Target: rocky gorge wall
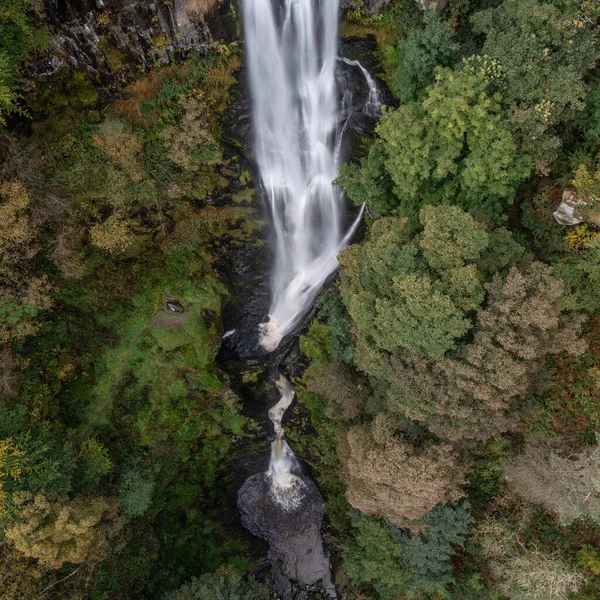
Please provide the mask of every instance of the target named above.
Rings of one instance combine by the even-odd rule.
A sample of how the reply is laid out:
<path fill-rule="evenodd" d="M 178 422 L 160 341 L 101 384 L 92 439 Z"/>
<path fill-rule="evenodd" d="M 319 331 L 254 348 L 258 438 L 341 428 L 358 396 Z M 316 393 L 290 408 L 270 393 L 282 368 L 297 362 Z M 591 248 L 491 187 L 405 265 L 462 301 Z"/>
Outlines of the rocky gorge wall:
<path fill-rule="evenodd" d="M 45 0 L 45 20 L 50 30 L 50 43 L 44 53 L 29 66 L 29 74 L 50 81 L 55 76 L 68 70 L 80 71 L 98 87 L 110 92 L 131 80 L 138 74 L 156 65 L 164 65 L 184 57 L 192 50 L 205 54 L 216 40 L 232 41 L 236 35 L 230 2 L 215 0 Z"/>

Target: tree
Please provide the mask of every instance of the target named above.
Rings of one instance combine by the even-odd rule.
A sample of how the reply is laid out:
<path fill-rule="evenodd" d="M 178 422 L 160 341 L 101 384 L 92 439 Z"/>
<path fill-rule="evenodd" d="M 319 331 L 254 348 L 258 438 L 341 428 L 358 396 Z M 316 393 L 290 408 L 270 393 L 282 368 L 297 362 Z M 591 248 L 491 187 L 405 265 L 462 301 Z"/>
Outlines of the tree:
<path fill-rule="evenodd" d="M 581 311 L 587 314 L 593 314 L 600 310 L 600 296 L 597 292 L 600 287 L 600 235 L 590 235 L 586 233 L 577 244 L 575 248 L 571 250 L 556 263 L 553 268 L 554 275 L 564 281 L 564 293 L 560 301 L 566 310 Z M 576 230 L 571 230 L 570 234 L 578 234 Z M 586 227 L 585 232 L 590 231 Z"/>
<path fill-rule="evenodd" d="M 39 325 L 36 320 L 39 311 L 50 308 L 52 303 L 50 295 L 50 283 L 46 275 L 36 275 L 33 271 L 33 260 L 39 249 L 36 243 L 37 228 L 32 224 L 29 213 L 31 204 L 31 199 L 26 189 L 20 182 L 0 179 L 0 221 L 3 225 L 0 231 L 0 344 L 22 339 L 34 333 Z"/>
<path fill-rule="evenodd" d="M 111 471 L 113 464 L 109 456 L 108 451 L 99 441 L 94 438 L 87 438 L 81 444 L 78 457 L 79 469 L 79 475 L 84 486 L 92 486 L 98 483 L 100 479 Z"/>
<path fill-rule="evenodd" d="M 223 567 L 214 573 L 209 573 L 197 578 L 193 577 L 190 583 L 185 584 L 175 591 L 165 594 L 162 600 L 268 600 L 269 596 L 267 589 L 252 578 L 244 578 L 234 567 Z"/>
<path fill-rule="evenodd" d="M 520 541 L 517 530 L 501 520 L 487 519 L 476 528 L 476 539 L 481 544 L 482 554 L 487 560 L 498 592 L 512 600 L 567 600 L 571 594 L 576 593 L 585 582 L 585 578 L 573 568 L 558 554 L 548 555 L 535 548 L 528 548 Z"/>
<path fill-rule="evenodd" d="M 581 355 L 586 346 L 579 336 L 582 322 L 580 317 L 564 317 L 559 300 L 563 284 L 552 276 L 550 268 L 538 263 L 533 263 L 523 271 L 513 268 L 505 278 L 497 274 L 487 286 L 487 307 L 478 312 L 473 342 L 464 345 L 441 361 L 429 362 L 416 355 L 391 357 L 385 371 L 390 384 L 388 395 L 390 409 L 401 411 L 411 418 L 423 421 L 437 434 L 450 439 L 486 439 L 512 427 L 515 418 L 522 411 L 524 402 L 542 373 L 546 356 L 563 352 Z"/>
<path fill-rule="evenodd" d="M 142 515 L 146 513 L 150 507 L 154 488 L 154 480 L 149 474 L 142 471 L 137 468 L 133 467 L 126 470 L 122 476 L 119 485 L 119 499 L 123 513 L 128 520 Z"/>
<path fill-rule="evenodd" d="M 434 11 L 427 11 L 424 15 L 425 29 L 411 29 L 406 38 L 399 43 L 399 65 L 395 73 L 393 82 L 396 94 L 402 103 L 406 103 L 419 99 L 433 82 L 435 75 L 435 68 L 439 66 L 450 67 L 455 60 L 458 52 L 458 45 L 452 42 L 452 30 L 450 26 L 442 21 Z"/>
<path fill-rule="evenodd" d="M 506 480 L 517 493 L 527 501 L 542 504 L 549 510 L 558 513 L 562 525 L 568 525 L 576 519 L 587 515 L 600 524 L 600 446 L 596 445 L 584 449 L 575 456 L 562 456 L 551 450 L 540 446 L 528 445 L 524 453 L 506 462 L 505 466 Z"/>
<path fill-rule="evenodd" d="M 403 547 L 390 535 L 390 526 L 379 519 L 357 515 L 353 521 L 355 529 L 354 535 L 344 548 L 343 553 L 344 566 L 352 582 L 359 584 L 371 584 L 383 600 L 391 600 L 398 597 L 406 589 L 409 578 L 404 560 Z M 375 547 L 378 552 L 372 552 Z"/>
<path fill-rule="evenodd" d="M 528 160 L 519 154 L 511 134 L 504 126 L 498 93 L 489 94 L 487 90 L 496 76 L 494 70 L 464 68 L 457 70 L 438 68 L 434 86 L 430 88 L 423 102 L 413 102 L 384 113 L 377 129 L 377 138 L 361 165 L 349 165 L 340 170 L 340 182 L 355 203 L 369 202 L 377 211 L 388 212 L 392 208 L 397 215 L 409 217 L 412 227 L 416 226 L 419 208 L 424 205 L 455 204 L 466 210 L 483 213 L 498 221 L 507 206 L 512 203 L 517 186 L 529 175 Z"/>
<path fill-rule="evenodd" d="M 507 268 L 522 258 L 523 250 L 504 229 L 487 230 L 470 216 L 456 207 L 428 207 L 419 214 L 424 228 L 420 235 L 411 236 L 405 220 L 384 217 L 374 224 L 366 241 L 359 246 L 351 246 L 341 254 L 340 292 L 353 322 L 356 339 L 355 363 L 360 369 L 376 378 L 387 401 L 388 409 L 425 423 L 435 433 L 449 439 L 485 439 L 508 429 L 542 373 L 545 356 L 565 351 L 574 354 L 582 353 L 586 345 L 579 339 L 582 318 L 562 315 L 562 281 L 552 276 L 551 269 L 537 262 L 505 272 Z"/>
<path fill-rule="evenodd" d="M 432 593 L 443 593 L 443 589 L 451 580 L 452 567 L 450 561 L 454 553 L 455 546 L 459 546 L 464 543 L 468 526 L 471 520 L 468 510 L 468 504 L 464 503 L 455 507 L 440 504 L 423 516 L 419 522 L 421 528 L 419 534 L 410 536 L 392 527 L 392 535 L 401 543 L 411 575 L 412 587 Z"/>
<path fill-rule="evenodd" d="M 16 71 L 19 64 L 27 55 L 30 49 L 43 43 L 45 31 L 36 30 L 33 25 L 35 15 L 41 13 L 44 5 L 38 0 L 5 0 L 0 11 L 0 126 L 4 125 L 6 117 L 14 113 L 23 112 L 18 103 L 20 97 L 17 87 Z"/>
<path fill-rule="evenodd" d="M 79 564 L 89 560 L 104 558 L 109 546 L 109 540 L 115 536 L 124 524 L 118 513 L 118 503 L 115 499 L 100 497 L 77 497 L 71 500 L 56 501 L 42 494 L 33 495 L 26 492 L 14 493 L 13 499 L 19 508 L 19 516 L 16 522 L 7 527 L 6 536 L 24 556 L 35 558 L 48 569 L 59 569 L 65 562 Z"/>
<path fill-rule="evenodd" d="M 483 299 L 482 279 L 484 275 L 478 265 L 478 260 L 487 260 L 490 234 L 468 214 L 453 206 L 449 207 L 427 207 L 421 211 L 420 216 L 424 229 L 421 236 L 411 237 L 407 221 L 396 218 L 383 218 L 373 224 L 368 238 L 363 244 L 349 247 L 339 256 L 342 265 L 340 291 L 356 330 L 358 343 L 393 354 L 400 348 L 438 359 L 456 346 L 457 341 L 473 326 L 466 313 L 478 307 Z"/>
<path fill-rule="evenodd" d="M 560 2 L 542 2 L 538 0 L 507 0 L 496 7 L 478 12 L 471 18 L 475 33 L 486 35 L 482 53 L 500 62 L 505 78 L 505 85 L 502 90 L 503 104 L 507 113 L 507 123 L 522 151 L 532 155 L 534 166 L 539 173 L 547 173 L 561 145 L 560 133 L 557 127 L 574 116 L 582 108 L 586 91 L 585 76 L 595 65 L 600 53 L 593 25 L 598 15 L 598 7 L 593 3 L 582 3 L 575 0 Z"/>
<path fill-rule="evenodd" d="M 358 514 L 353 516 L 353 536 L 343 550 L 344 565 L 353 583 L 371 583 L 382 599 L 397 598 L 402 591 L 411 597 L 427 593 L 445 595 L 447 585 L 452 582 L 452 567 L 450 561 L 456 546 L 463 544 L 470 517 L 465 506 L 453 507 L 439 504 L 419 521 L 420 533 L 413 534 L 386 523 L 379 519 Z"/>
<path fill-rule="evenodd" d="M 358 417 L 364 404 L 365 397 L 368 392 L 368 386 L 354 373 L 352 369 L 339 360 L 335 359 L 329 362 L 315 362 L 305 372 L 304 379 L 308 391 L 319 394 L 327 400 L 325 414 L 328 419 L 335 420 L 348 420 Z"/>
<path fill-rule="evenodd" d="M 330 353 L 332 357 L 340 359 L 351 366 L 354 361 L 354 344 L 351 331 L 352 323 L 342 299 L 337 285 L 334 285 L 322 293 L 317 302 L 320 316 L 324 316 L 328 320 L 330 335 Z"/>
<path fill-rule="evenodd" d="M 14 480 L 19 479 L 22 469 L 21 464 L 24 453 L 15 445 L 12 439 L 0 439 L 0 517 L 7 509 L 8 494 L 4 489 L 4 482 L 8 476 Z"/>
<path fill-rule="evenodd" d="M 393 414 L 379 413 L 372 422 L 350 428 L 344 437 L 340 438 L 338 452 L 342 466 L 342 477 L 347 486 L 347 497 L 350 504 L 365 514 L 382 516 L 399 527 L 416 527 L 415 521 L 438 504 L 452 502 L 463 496 L 460 487 L 465 482 L 465 467 L 461 464 L 458 454 L 448 445 L 425 441 L 417 447 L 403 437 L 399 422 Z"/>

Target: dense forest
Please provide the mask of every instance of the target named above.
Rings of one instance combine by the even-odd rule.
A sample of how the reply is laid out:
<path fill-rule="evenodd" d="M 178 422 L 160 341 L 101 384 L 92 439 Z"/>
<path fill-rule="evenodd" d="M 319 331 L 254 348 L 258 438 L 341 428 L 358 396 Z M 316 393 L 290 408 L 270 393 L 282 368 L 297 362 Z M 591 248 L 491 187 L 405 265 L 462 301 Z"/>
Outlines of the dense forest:
<path fill-rule="evenodd" d="M 301 366 L 287 372 L 298 393 L 286 437 L 326 499 L 324 536 L 339 597 L 357 600 L 587 600 L 600 599 L 600 76 L 600 5 L 593 0 L 390 0 L 386 2 L 346 1 L 340 34 L 350 43 L 368 39 L 390 100 L 373 132 L 362 139 L 354 159 L 343 166 L 337 181 L 353 204 L 367 206 L 360 241 L 341 252 L 339 273 L 318 298 L 315 317 L 300 335 Z M 245 149 L 227 124 L 234 99 L 243 94 L 243 37 L 238 3 L 213 0 L 153 3 L 143 25 L 127 22 L 120 2 L 79 3 L 80 13 L 53 0 L 0 0 L 0 599 L 5 600 L 266 600 L 269 595 L 264 563 L 266 546 L 243 529 L 236 508 L 236 488 L 264 456 L 268 438 L 255 400 L 271 386 L 259 365 L 234 374 L 216 360 L 223 334 L 222 314 L 229 300 L 249 291 L 236 289 L 226 265 L 264 245 L 262 209 Z M 89 61 L 78 51 L 87 44 L 95 48 Z"/>

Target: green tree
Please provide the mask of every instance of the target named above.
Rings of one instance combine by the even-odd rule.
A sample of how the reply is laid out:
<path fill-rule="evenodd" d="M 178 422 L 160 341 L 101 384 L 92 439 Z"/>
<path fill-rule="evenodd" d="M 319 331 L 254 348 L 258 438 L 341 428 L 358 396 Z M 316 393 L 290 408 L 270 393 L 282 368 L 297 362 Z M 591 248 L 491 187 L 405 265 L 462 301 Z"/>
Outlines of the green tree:
<path fill-rule="evenodd" d="M 193 578 L 189 583 L 185 584 L 175 591 L 164 595 L 162 600 L 268 600 L 269 596 L 267 589 L 252 578 L 245 578 L 234 568 L 229 566 L 220 569 L 214 573 L 203 574 L 200 578 Z"/>
<path fill-rule="evenodd" d="M 426 592 L 444 597 L 447 593 L 446 587 L 453 581 L 451 559 L 456 546 L 463 545 L 470 518 L 466 505 L 455 506 L 439 505 L 419 519 L 419 532 L 414 534 L 385 523 L 379 519 L 358 514 L 353 516 L 353 536 L 344 548 L 343 555 L 345 567 L 353 583 L 371 584 L 382 598 L 396 598 L 403 592 L 414 598 Z"/>
<path fill-rule="evenodd" d="M 104 476 L 109 473 L 112 468 L 113 464 L 109 456 L 108 451 L 103 445 L 94 438 L 87 438 L 81 444 L 78 459 L 80 474 L 83 480 L 84 484 L 93 485 L 97 483 Z"/>
<path fill-rule="evenodd" d="M 484 296 L 476 261 L 481 257 L 489 242 L 489 235 L 473 218 L 456 207 L 428 207 L 420 213 L 424 229 L 421 238 L 411 238 L 407 221 L 396 218 L 383 218 L 373 224 L 368 238 L 363 244 L 349 247 L 340 255 L 342 266 L 340 291 L 357 331 L 358 340 L 387 352 L 394 353 L 398 348 L 421 352 L 433 358 L 442 358 L 473 325 L 465 313 L 479 305 Z"/>
<path fill-rule="evenodd" d="M 149 474 L 135 467 L 126 470 L 122 476 L 119 485 L 118 495 L 122 511 L 126 518 L 131 519 L 142 515 L 146 513 L 150 507 L 155 483 L 153 477 Z"/>
<path fill-rule="evenodd" d="M 43 3 L 39 0 L 4 0 L 0 9 L 0 126 L 5 124 L 5 118 L 12 113 L 21 112 L 18 102 L 20 98 L 17 86 L 16 70 L 20 62 L 24 60 L 31 48 L 43 44 L 46 37 L 46 32 L 44 28 L 36 29 L 34 25 L 36 14 L 41 15 Z"/>
<path fill-rule="evenodd" d="M 395 213 L 409 218 L 412 226 L 416 226 L 419 208 L 424 205 L 455 204 L 466 210 L 483 213 L 498 221 L 507 206 L 512 203 L 517 186 L 529 175 L 528 160 L 519 155 L 511 134 L 505 127 L 498 94 L 488 94 L 490 75 L 480 70 L 439 68 L 437 72 L 435 85 L 429 89 L 424 102 L 414 102 L 384 113 L 377 129 L 377 138 L 361 165 L 348 165 L 340 171 L 340 182 L 355 203 L 369 202 L 377 211 L 386 212 L 393 208 Z M 393 183 L 390 197 L 389 180 Z"/>
<path fill-rule="evenodd" d="M 419 521 L 420 529 L 418 535 L 409 535 L 392 527 L 392 535 L 401 544 L 411 576 L 411 582 L 410 587 L 420 592 L 426 591 L 443 595 L 444 589 L 452 580 L 452 574 L 451 560 L 456 546 L 461 546 L 465 540 L 468 526 L 471 520 L 467 502 L 456 507 L 440 504 L 424 515 Z"/>
<path fill-rule="evenodd" d="M 337 285 L 333 285 L 320 296 L 317 302 L 320 316 L 324 316 L 328 320 L 330 335 L 330 352 L 332 357 L 340 359 L 346 363 L 352 365 L 354 361 L 354 344 L 351 329 L 352 323 L 342 299 Z"/>
<path fill-rule="evenodd" d="M 390 526 L 381 520 L 371 517 L 359 515 L 354 518 L 353 524 L 355 528 L 354 535 L 344 548 L 343 553 L 344 566 L 352 582 L 356 584 L 371 584 L 382 599 L 389 600 L 396 599 L 406 589 L 409 579 L 402 546 L 390 534 Z"/>
<path fill-rule="evenodd" d="M 575 116 L 577 110 L 583 109 L 586 92 L 585 76 L 593 68 L 600 54 L 594 24 L 598 15 L 598 7 L 593 3 L 582 3 L 576 0 L 567 0 L 559 2 L 543 2 L 539 0 L 506 0 L 497 7 L 478 12 L 472 18 L 474 32 L 486 35 L 482 52 L 500 63 L 506 79 L 502 94 L 502 102 L 507 112 L 506 122 L 522 151 L 532 156 L 536 171 L 546 174 L 561 145 L 559 126 Z"/>
<path fill-rule="evenodd" d="M 399 64 L 393 79 L 395 92 L 401 102 L 406 103 L 419 99 L 434 81 L 436 66 L 450 67 L 457 57 L 458 47 L 452 40 L 452 30 L 450 26 L 442 21 L 434 11 L 427 11 L 424 15 L 425 29 L 411 29 L 406 38 L 399 43 Z"/>

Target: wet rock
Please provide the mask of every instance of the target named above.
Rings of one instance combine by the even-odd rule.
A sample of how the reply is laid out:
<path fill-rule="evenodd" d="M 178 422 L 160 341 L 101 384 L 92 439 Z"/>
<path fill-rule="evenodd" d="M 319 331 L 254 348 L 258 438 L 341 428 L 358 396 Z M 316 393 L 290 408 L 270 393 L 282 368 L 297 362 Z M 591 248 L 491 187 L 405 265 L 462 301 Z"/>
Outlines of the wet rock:
<path fill-rule="evenodd" d="M 302 502 L 297 508 L 285 511 L 271 498 L 269 481 L 265 473 L 259 473 L 248 478 L 238 492 L 238 507 L 242 515 L 242 523 L 252 534 L 266 540 L 270 546 L 268 560 L 272 566 L 271 583 L 273 591 L 283 600 L 290 600 L 301 597 L 308 597 L 317 592 L 331 598 L 336 598 L 335 588 L 331 581 L 329 559 L 325 553 L 320 531 L 325 510 L 323 500 L 318 490 L 312 481 L 303 475 L 299 475 L 304 485 Z"/>
<path fill-rule="evenodd" d="M 199 2 L 195 0 L 153 0 L 142 2 L 115 0 L 46 0 L 46 20 L 51 25 L 53 34 L 51 44 L 45 53 L 28 67 L 27 73 L 47 81 L 61 71 L 75 70 L 85 72 L 88 78 L 105 96 L 157 64 L 166 64 L 184 57 L 193 50 L 206 55 L 213 40 L 211 25 L 222 34 L 225 30 L 220 13 L 224 9 L 216 2 Z"/>

